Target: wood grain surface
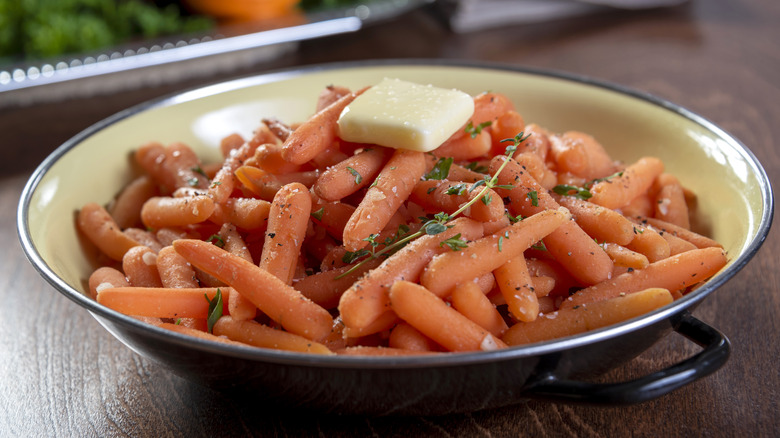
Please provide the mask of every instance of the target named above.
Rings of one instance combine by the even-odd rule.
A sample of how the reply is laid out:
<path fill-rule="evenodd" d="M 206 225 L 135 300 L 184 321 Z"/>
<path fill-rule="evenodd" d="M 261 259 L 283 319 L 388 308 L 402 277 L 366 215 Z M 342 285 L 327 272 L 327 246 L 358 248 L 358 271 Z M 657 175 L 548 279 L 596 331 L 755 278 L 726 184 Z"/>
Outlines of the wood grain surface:
<path fill-rule="evenodd" d="M 278 436 L 362 437 L 473 436 L 496 437 L 532 436 L 635 437 L 710 436 L 780 437 L 780 346 L 780 271 L 776 256 L 780 248 L 778 234 L 772 231 L 760 252 L 743 270 L 696 309 L 693 315 L 724 332 L 732 342 L 732 355 L 724 367 L 712 375 L 649 403 L 620 407 L 601 407 L 533 402 L 495 410 L 440 417 L 387 417 L 379 418 L 320 416 L 291 411 L 270 411 L 180 379 L 130 351 L 104 330 L 90 315 L 51 288 L 25 259 L 15 232 L 15 209 L 24 184 L 36 165 L 57 146 L 86 127 L 130 105 L 182 89 L 270 69 L 345 60 L 385 58 L 437 58 L 491 61 L 571 72 L 621 84 L 662 97 L 695 111 L 736 136 L 758 157 L 774 182 L 780 175 L 780 2 L 769 0 L 695 0 L 685 6 L 639 12 L 617 11 L 553 22 L 497 28 L 464 35 L 452 34 L 431 8 L 415 11 L 392 21 L 376 24 L 353 34 L 306 42 L 291 56 L 228 74 L 111 95 L 0 110 L 0 237 L 10 245 L 0 256 L 0 436 L 100 436 Z M 615 382 L 645 375 L 696 354 L 699 348 L 678 336 L 671 334 L 639 357 L 597 379 L 602 382 Z"/>

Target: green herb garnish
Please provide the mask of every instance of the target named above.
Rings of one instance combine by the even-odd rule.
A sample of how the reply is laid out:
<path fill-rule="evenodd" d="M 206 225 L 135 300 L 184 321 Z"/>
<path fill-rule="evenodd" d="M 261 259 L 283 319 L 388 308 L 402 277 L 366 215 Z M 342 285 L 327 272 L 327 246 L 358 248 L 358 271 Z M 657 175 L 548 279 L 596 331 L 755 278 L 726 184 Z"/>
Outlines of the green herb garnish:
<path fill-rule="evenodd" d="M 212 334 L 213 326 L 222 315 L 223 309 L 223 302 L 221 290 L 218 287 L 216 293 L 215 298 L 210 300 L 207 294 L 204 293 L 204 296 L 209 305 L 208 307 L 207 326 L 208 332 Z"/>

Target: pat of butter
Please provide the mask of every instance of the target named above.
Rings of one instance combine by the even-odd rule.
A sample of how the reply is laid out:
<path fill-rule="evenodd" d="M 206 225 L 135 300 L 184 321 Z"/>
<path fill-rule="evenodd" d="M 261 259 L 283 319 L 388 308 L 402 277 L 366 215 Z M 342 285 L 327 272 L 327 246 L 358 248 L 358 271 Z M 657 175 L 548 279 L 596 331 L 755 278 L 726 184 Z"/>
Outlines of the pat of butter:
<path fill-rule="evenodd" d="M 435 149 L 466 123 L 473 114 L 474 108 L 473 98 L 466 93 L 457 90 L 440 88 L 429 85 L 421 85 L 396 79 L 385 79 L 378 84 L 370 88 L 358 97 L 343 110 L 338 121 L 339 137 L 350 142 L 374 144 L 389 147 L 427 152 Z"/>

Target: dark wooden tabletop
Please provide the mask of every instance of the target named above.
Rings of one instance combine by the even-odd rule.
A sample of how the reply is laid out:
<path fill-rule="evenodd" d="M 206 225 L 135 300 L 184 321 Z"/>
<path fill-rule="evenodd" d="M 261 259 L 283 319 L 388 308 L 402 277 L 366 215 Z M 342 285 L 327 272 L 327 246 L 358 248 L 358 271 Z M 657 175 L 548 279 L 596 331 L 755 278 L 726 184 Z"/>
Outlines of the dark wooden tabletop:
<path fill-rule="evenodd" d="M 52 289 L 25 260 L 15 233 L 15 210 L 23 185 L 37 164 L 57 146 L 86 127 L 126 107 L 167 93 L 254 72 L 325 62 L 379 58 L 415 58 L 479 60 L 566 71 L 626 85 L 678 103 L 720 125 L 747 145 L 762 163 L 772 180 L 780 179 L 780 122 L 780 2 L 769 0 L 697 0 L 680 7 L 637 12 L 616 11 L 544 23 L 504 27 L 456 35 L 428 8 L 349 34 L 302 43 L 297 51 L 279 59 L 215 75 L 105 95 L 0 110 L 0 235 L 10 248 L 0 254 L 0 436 L 402 436 L 780 436 L 780 338 L 780 270 L 774 256 L 780 249 L 778 233 L 771 233 L 759 253 L 742 271 L 695 310 L 694 315 L 725 333 L 732 341 L 732 354 L 725 366 L 712 375 L 653 401 L 625 407 L 601 407 L 533 402 L 495 410 L 440 417 L 371 418 L 304 415 L 294 412 L 270 412 L 249 407 L 223 394 L 189 383 L 135 354 L 113 338 L 88 313 Z M 618 382 L 648 374 L 696 354 L 699 348 L 673 333 L 631 362 L 597 379 L 603 382 Z"/>

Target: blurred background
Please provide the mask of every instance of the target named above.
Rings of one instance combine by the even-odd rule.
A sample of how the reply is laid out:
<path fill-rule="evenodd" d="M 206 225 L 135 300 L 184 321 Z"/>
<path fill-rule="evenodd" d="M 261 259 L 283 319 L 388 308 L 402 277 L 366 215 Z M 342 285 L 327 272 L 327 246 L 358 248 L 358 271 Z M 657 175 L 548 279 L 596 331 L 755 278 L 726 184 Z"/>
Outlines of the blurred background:
<path fill-rule="evenodd" d="M 0 107 L 25 105 L 74 97 L 82 97 L 240 70 L 278 59 L 295 51 L 301 41 L 352 32 L 397 18 L 414 10 L 425 10 L 433 25 L 440 26 L 455 34 L 466 34 L 489 28 L 553 21 L 613 9 L 643 9 L 678 5 L 686 0 L 118 0 L 0 0 Z"/>

